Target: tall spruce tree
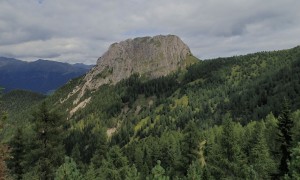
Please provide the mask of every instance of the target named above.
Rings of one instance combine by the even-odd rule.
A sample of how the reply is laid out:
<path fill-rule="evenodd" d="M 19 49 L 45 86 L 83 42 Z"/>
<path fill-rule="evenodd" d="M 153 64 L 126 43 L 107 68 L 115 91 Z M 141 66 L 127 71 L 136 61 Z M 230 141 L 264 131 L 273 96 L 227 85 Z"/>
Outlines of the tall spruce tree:
<path fill-rule="evenodd" d="M 66 156 L 64 164 L 61 165 L 57 170 L 55 174 L 55 180 L 82 180 L 83 178 L 80 172 L 77 167 L 76 162 L 71 158 Z"/>
<path fill-rule="evenodd" d="M 45 102 L 43 102 L 38 109 L 33 115 L 33 119 L 34 127 L 33 129 L 35 133 L 32 142 L 30 151 L 27 156 L 27 160 L 28 166 L 35 166 L 39 179 L 46 180 L 54 178 L 55 168 L 56 168 L 63 163 L 64 153 L 63 141 L 65 124 L 62 119 L 58 114 L 54 112 L 50 112 Z"/>
<path fill-rule="evenodd" d="M 198 150 L 200 135 L 196 125 L 194 121 L 189 121 L 189 122 L 184 130 L 184 134 L 185 133 L 182 146 L 184 158 L 184 166 L 187 167 L 194 161 L 197 159 L 198 155 Z"/>
<path fill-rule="evenodd" d="M 254 134 L 254 139 L 252 146 L 249 157 L 249 160 L 252 165 L 253 170 L 257 173 L 257 178 L 262 179 L 269 179 L 270 174 L 276 169 L 275 164 L 273 160 L 270 155 L 266 140 L 264 135 L 265 125 L 264 127 L 264 122 L 257 122 L 254 127 L 255 127 Z"/>
<path fill-rule="evenodd" d="M 152 169 L 151 173 L 152 172 L 151 176 L 152 175 L 151 179 L 156 180 L 169 180 L 169 177 L 167 176 L 165 176 L 165 169 L 161 166 L 161 162 L 162 161 L 158 160 L 156 166 Z"/>
<path fill-rule="evenodd" d="M 291 152 L 292 136 L 292 132 L 293 122 L 291 118 L 291 113 L 290 106 L 287 100 L 288 99 L 284 99 L 283 104 L 283 108 L 280 115 L 279 114 L 278 123 L 278 128 L 280 132 L 278 135 L 278 141 L 280 144 L 280 153 L 281 157 L 280 164 L 278 170 L 278 175 L 281 177 L 288 173 L 289 169 L 288 168 L 288 163 L 291 159 Z"/>
<path fill-rule="evenodd" d="M 225 172 L 225 176 L 229 176 L 232 178 L 244 178 L 245 174 L 245 158 L 243 153 L 241 149 L 241 145 L 239 142 L 240 135 L 238 129 L 238 124 L 234 123 L 231 118 L 229 114 L 226 114 L 224 118 L 222 136 L 220 145 L 222 150 L 221 150 L 223 158 L 219 161 L 222 162 L 221 167 L 224 171 Z"/>
<path fill-rule="evenodd" d="M 10 152 L 10 157 L 8 161 L 7 162 L 8 167 L 15 177 L 15 179 L 20 180 L 22 179 L 22 175 L 24 172 L 24 165 L 23 167 L 25 145 L 24 142 L 23 132 L 21 128 L 18 128 L 15 135 L 14 136 L 10 142 L 9 146 L 10 146 L 11 151 Z"/>

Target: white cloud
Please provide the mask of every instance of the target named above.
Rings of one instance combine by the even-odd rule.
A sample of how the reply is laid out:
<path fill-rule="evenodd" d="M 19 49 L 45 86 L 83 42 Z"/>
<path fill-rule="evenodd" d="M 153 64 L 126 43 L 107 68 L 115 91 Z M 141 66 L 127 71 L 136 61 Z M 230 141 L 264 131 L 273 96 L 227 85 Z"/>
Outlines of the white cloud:
<path fill-rule="evenodd" d="M 0 0 L 0 56 L 6 56 L 29 60 L 33 60 L 41 58 L 61 61 L 74 62 L 94 63 L 107 49 L 111 43 L 138 36 L 150 36 L 158 34 L 175 34 L 181 37 L 190 47 L 193 53 L 202 59 L 215 57 L 236 55 L 265 50 L 289 48 L 300 44 L 298 37 L 300 33 L 300 10 L 300 0 L 275 0 L 268 2 L 264 2 L 257 0 L 230 0 L 226 1 L 218 0 L 154 0 L 150 1 L 144 0 L 112 0 L 108 1 L 100 0 L 28 0 L 24 1 L 16 0 Z"/>

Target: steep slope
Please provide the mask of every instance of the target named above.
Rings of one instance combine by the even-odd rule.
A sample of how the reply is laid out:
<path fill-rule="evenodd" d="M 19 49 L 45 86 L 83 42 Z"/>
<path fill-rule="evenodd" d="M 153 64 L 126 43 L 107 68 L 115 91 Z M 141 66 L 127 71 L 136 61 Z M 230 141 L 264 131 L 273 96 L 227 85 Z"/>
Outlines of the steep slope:
<path fill-rule="evenodd" d="M 197 62 L 197 58 L 193 57 L 189 48 L 180 38 L 174 35 L 166 35 L 168 36 L 158 35 L 160 36 L 148 37 L 144 37 L 126 40 L 119 43 L 115 43 L 110 46 L 107 52 L 104 53 L 103 56 L 98 59 L 97 64 L 84 78 L 82 83 L 75 88 L 67 97 L 64 101 L 75 94 L 76 98 L 75 99 L 74 104 L 79 106 L 74 108 L 74 111 L 83 106 L 89 101 L 88 98 L 84 99 L 81 99 L 87 91 L 91 91 L 95 90 L 104 84 L 115 84 L 129 77 L 133 74 L 137 74 L 146 79 L 151 79 L 165 76 L 182 68 L 184 68 L 193 63 Z"/>
<path fill-rule="evenodd" d="M 148 79 L 142 76 L 135 74 L 114 84 L 104 84 L 94 89 L 87 90 L 83 97 L 82 106 L 70 116 L 69 111 L 79 106 L 73 104 L 79 94 L 71 96 L 62 103 L 62 99 L 66 97 L 78 87 L 86 83 L 84 77 L 71 80 L 47 99 L 47 104 L 51 106 L 51 112 L 59 110 L 71 127 L 65 130 L 67 137 L 63 138 L 64 133 L 54 135 L 64 139 L 65 154 L 74 160 L 83 175 L 93 172 L 102 179 L 113 179 L 111 173 L 121 176 L 114 179 L 134 179 L 136 175 L 140 179 L 153 179 L 153 173 L 158 169 L 171 179 L 199 179 L 203 178 L 214 179 L 270 179 L 275 173 L 281 160 L 276 150 L 280 147 L 278 125 L 280 113 L 287 110 L 282 108 L 284 99 L 290 101 L 290 107 L 286 106 L 291 113 L 290 117 L 295 123 L 293 130 L 293 144 L 300 142 L 300 85 L 300 46 L 291 49 L 271 52 L 263 52 L 239 56 L 200 61 L 190 66 L 185 70 L 179 70 L 162 77 Z M 29 166 L 28 172 L 35 174 L 31 159 L 27 159 Z M 27 138 L 29 142 L 35 141 L 28 132 Z"/>
<path fill-rule="evenodd" d="M 45 94 L 50 92 L 56 89 L 64 84 L 69 80 L 76 77 L 80 76 L 87 72 L 92 66 L 73 65 L 59 62 L 43 60 L 39 60 L 32 62 L 26 62 L 11 58 L 0 57 L 0 86 L 4 87 L 6 92 L 16 89 L 20 89 L 29 90 Z"/>
<path fill-rule="evenodd" d="M 258 53 L 241 56 L 201 61 L 192 65 L 185 71 L 180 71 L 163 77 L 146 80 L 142 77 L 134 74 L 114 85 L 103 85 L 92 91 L 88 91 L 83 97 L 81 102 L 76 104 L 79 93 L 76 89 L 86 83 L 86 77 L 73 80 L 55 93 L 49 100 L 58 109 L 63 109 L 67 116 L 78 121 L 87 119 L 91 116 L 96 117 L 111 127 L 116 125 L 129 117 L 139 120 L 146 119 L 150 111 L 154 111 L 156 115 L 162 117 L 161 109 L 163 109 L 163 116 L 172 117 L 181 121 L 187 120 L 192 117 L 197 119 L 201 119 L 202 126 L 207 123 L 211 124 L 220 123 L 224 114 L 229 113 L 238 121 L 244 124 L 252 120 L 257 120 L 263 118 L 272 111 L 277 116 L 280 110 L 280 103 L 284 96 L 291 101 L 293 110 L 298 109 L 300 100 L 298 79 L 300 54 L 300 48 L 297 47 L 292 49 L 279 51 Z M 187 113 L 178 115 L 178 111 Z M 70 98 L 66 100 L 66 95 Z"/>

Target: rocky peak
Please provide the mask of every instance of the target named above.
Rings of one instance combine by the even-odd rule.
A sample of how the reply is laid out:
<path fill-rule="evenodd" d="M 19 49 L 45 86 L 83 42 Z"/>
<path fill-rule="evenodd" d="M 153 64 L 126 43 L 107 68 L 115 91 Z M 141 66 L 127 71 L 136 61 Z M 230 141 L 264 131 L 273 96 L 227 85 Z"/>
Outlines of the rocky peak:
<path fill-rule="evenodd" d="M 134 73 L 140 74 L 149 78 L 155 78 L 166 75 L 178 69 L 178 68 L 186 66 L 185 61 L 191 54 L 189 47 L 178 37 L 174 35 L 163 36 L 162 35 L 151 37 L 141 37 L 127 40 L 112 44 L 106 52 L 98 59 L 96 67 L 85 77 L 85 81 L 92 82 L 89 88 L 96 88 L 103 84 L 111 83 L 114 84 L 125 78 L 127 78 Z"/>
<path fill-rule="evenodd" d="M 141 37 L 127 40 L 112 44 L 106 52 L 97 60 L 97 64 L 84 78 L 83 83 L 74 90 L 73 95 L 79 91 L 79 95 L 73 104 L 78 104 L 81 98 L 87 90 L 93 90 L 104 84 L 115 84 L 123 79 L 130 77 L 132 74 L 137 73 L 150 79 L 168 75 L 168 74 L 186 66 L 188 57 L 192 55 L 188 46 L 178 37 L 174 35 L 160 35 L 152 37 Z"/>

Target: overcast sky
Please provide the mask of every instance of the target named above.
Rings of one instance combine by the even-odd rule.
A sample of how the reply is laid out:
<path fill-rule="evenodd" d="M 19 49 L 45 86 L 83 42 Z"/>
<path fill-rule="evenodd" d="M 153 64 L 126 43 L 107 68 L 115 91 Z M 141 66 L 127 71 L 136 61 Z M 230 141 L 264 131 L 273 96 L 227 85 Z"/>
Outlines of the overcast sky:
<path fill-rule="evenodd" d="M 238 55 L 260 51 L 285 49 L 300 45 L 300 0 L 270 0 L 266 1 L 258 0 L 104 0 L 0 0 L 0 56 L 11 57 L 26 60 L 47 59 L 75 63 L 80 62 L 88 64 L 94 64 L 98 58 L 106 51 L 110 44 L 130 38 L 142 36 L 152 36 L 160 34 L 176 34 L 190 47 L 193 54 L 201 59 Z"/>

